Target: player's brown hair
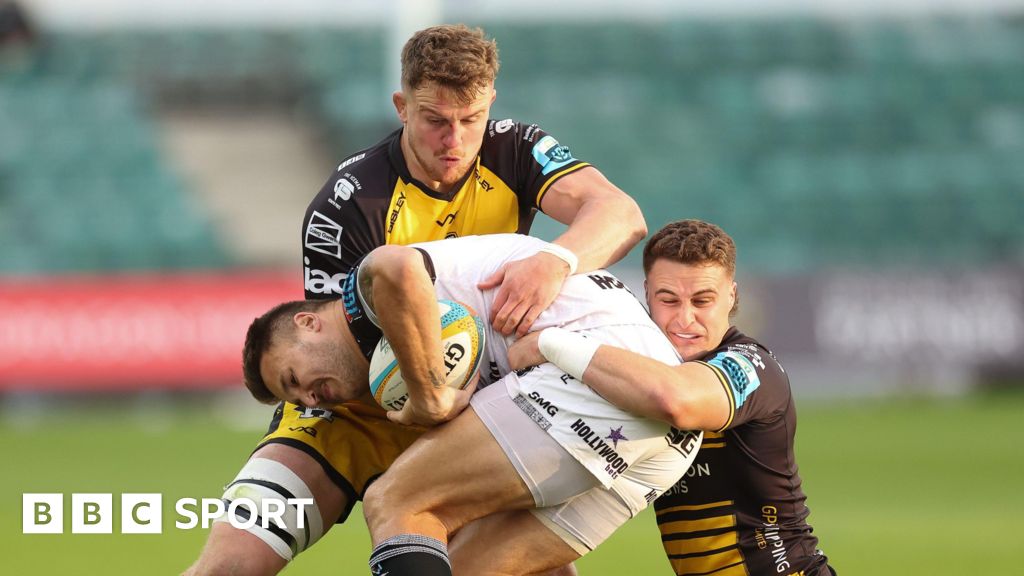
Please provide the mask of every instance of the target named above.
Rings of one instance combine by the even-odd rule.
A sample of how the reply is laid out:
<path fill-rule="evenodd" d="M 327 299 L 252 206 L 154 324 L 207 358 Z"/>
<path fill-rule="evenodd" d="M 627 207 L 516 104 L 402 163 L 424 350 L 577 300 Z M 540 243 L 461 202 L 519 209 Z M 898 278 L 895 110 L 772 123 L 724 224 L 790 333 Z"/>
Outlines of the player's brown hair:
<path fill-rule="evenodd" d="M 404 45 L 401 55 L 401 79 L 403 88 L 413 91 L 429 81 L 450 91 L 460 103 L 470 102 L 481 90 L 491 85 L 496 78 L 499 67 L 497 43 L 492 39 L 487 39 L 482 29 L 468 27 L 462 24 L 436 26 L 416 32 Z"/>
<path fill-rule="evenodd" d="M 643 252 L 643 268 L 646 276 L 657 259 L 664 259 L 688 265 L 718 265 L 724 268 L 731 277 L 735 275 L 736 259 L 736 248 L 733 239 L 717 225 L 696 219 L 686 219 L 668 224 L 655 233 L 645 245 Z M 737 293 L 736 301 L 729 314 L 734 315 L 738 309 L 739 297 Z"/>
<path fill-rule="evenodd" d="M 299 312 L 316 312 L 328 304 L 329 300 L 300 300 L 279 304 L 261 316 L 253 320 L 247 331 L 242 357 L 243 376 L 245 385 L 255 399 L 264 404 L 273 404 L 280 401 L 269 389 L 262 376 L 260 368 L 263 355 L 280 338 L 294 339 L 296 327 L 291 319 Z"/>

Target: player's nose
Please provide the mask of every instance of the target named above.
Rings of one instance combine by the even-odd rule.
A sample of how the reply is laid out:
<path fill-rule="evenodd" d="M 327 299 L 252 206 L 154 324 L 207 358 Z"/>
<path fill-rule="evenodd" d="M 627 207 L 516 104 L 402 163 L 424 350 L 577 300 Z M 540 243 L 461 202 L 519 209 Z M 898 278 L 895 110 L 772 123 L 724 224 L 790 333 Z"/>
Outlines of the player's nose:
<path fill-rule="evenodd" d="M 307 408 L 318 408 L 319 398 L 314 391 L 311 390 L 304 393 L 300 399 L 300 403 Z"/>
<path fill-rule="evenodd" d="M 442 138 L 442 142 L 447 149 L 452 150 L 460 148 L 462 140 L 462 127 L 457 123 L 453 124 L 449 124 Z"/>
<path fill-rule="evenodd" d="M 677 320 L 683 328 L 689 327 L 695 320 L 695 311 L 693 307 L 684 305 L 680 307 Z"/>

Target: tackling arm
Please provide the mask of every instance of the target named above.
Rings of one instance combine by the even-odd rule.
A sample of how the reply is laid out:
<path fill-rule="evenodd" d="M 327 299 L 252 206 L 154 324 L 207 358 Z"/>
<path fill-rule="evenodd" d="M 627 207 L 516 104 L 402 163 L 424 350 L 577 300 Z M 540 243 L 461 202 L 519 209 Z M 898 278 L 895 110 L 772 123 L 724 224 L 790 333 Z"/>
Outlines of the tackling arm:
<path fill-rule="evenodd" d="M 525 335 L 536 319 L 555 299 L 566 277 L 575 272 L 587 272 L 617 262 L 647 234 L 646 223 L 635 201 L 605 178 L 596 168 L 590 167 L 567 175 L 555 182 L 540 199 L 544 213 L 570 227 L 553 242 L 569 252 L 564 257 L 553 251 L 544 251 L 525 259 L 508 263 L 478 286 L 485 290 L 500 286 L 496 294 L 490 320 L 494 328 L 504 334 Z"/>
<path fill-rule="evenodd" d="M 609 402 L 633 414 L 670 423 L 679 429 L 717 431 L 726 425 L 729 415 L 729 396 L 711 368 L 698 362 L 688 362 L 672 366 L 630 351 L 606 345 L 596 346 L 581 335 L 563 330 L 550 328 L 517 341 L 508 352 L 513 370 L 548 361 L 581 380 Z"/>
<path fill-rule="evenodd" d="M 570 174 L 556 181 L 542 197 L 541 206 L 544 213 L 564 224 L 569 228 L 553 242 L 566 248 L 576 255 L 579 261 L 578 272 L 585 272 L 609 266 L 624 257 L 647 233 L 646 222 L 636 202 L 612 183 L 596 168 L 591 167 Z"/>

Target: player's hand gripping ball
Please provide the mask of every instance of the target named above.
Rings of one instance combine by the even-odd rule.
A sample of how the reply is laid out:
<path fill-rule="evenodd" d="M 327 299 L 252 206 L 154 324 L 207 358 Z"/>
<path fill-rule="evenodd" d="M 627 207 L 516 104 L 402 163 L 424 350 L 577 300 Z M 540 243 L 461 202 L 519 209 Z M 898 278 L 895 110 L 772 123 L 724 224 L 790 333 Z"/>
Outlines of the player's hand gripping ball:
<path fill-rule="evenodd" d="M 439 300 L 443 357 L 446 370 L 446 385 L 460 389 L 465 388 L 476 376 L 479 371 L 485 343 L 485 323 L 468 305 L 448 300 Z M 399 411 L 408 399 L 407 387 L 390 344 L 385 337 L 378 342 L 372 355 L 369 371 L 370 390 L 378 404 L 388 410 Z"/>

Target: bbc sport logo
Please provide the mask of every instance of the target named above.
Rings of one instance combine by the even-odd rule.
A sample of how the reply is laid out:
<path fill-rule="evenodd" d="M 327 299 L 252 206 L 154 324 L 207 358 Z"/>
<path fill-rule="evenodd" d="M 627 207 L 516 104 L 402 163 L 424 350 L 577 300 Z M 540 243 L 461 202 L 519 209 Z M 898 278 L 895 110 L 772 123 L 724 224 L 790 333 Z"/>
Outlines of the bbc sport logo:
<path fill-rule="evenodd" d="M 216 520 L 227 515 L 227 521 L 236 528 L 249 530 L 259 522 L 262 528 L 269 529 L 272 522 L 276 528 L 285 529 L 284 515 L 286 506 L 294 506 L 296 510 L 296 528 L 305 529 L 305 508 L 313 506 L 313 498 L 289 498 L 284 501 L 264 500 L 259 507 L 252 499 L 237 498 L 228 505 L 218 498 L 183 498 L 176 501 L 175 510 L 178 516 L 174 523 L 176 529 L 187 530 L 199 527 L 206 529 Z M 113 534 L 114 495 L 110 493 L 72 493 L 70 500 L 71 534 Z M 163 530 L 163 495 L 158 493 L 122 493 L 120 497 L 120 534 L 161 534 Z M 23 498 L 23 534 L 64 534 L 64 515 L 65 494 L 61 493 L 24 493 Z M 238 509 L 246 509 L 243 514 Z"/>

